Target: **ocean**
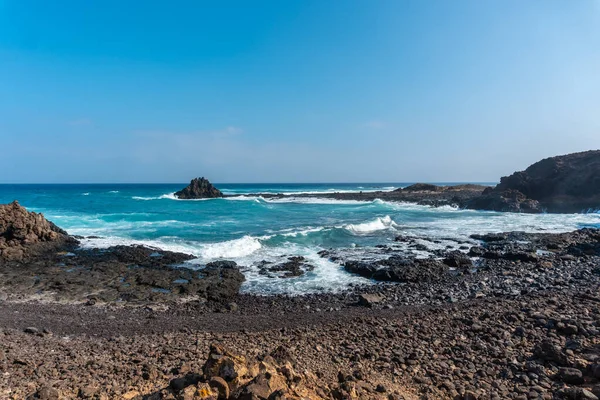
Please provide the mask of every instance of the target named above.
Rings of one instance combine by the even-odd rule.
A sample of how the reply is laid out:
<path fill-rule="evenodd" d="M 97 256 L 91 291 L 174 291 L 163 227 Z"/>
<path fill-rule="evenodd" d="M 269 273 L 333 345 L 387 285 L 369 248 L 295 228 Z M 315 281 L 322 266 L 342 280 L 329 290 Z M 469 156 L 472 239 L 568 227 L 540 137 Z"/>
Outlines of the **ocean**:
<path fill-rule="evenodd" d="M 393 247 L 396 251 L 419 257 L 428 257 L 434 249 L 457 248 L 474 233 L 515 231 L 542 232 L 560 232 L 586 227 L 600 227 L 600 214 L 516 214 L 465 210 L 449 207 L 438 208 L 377 200 L 367 202 L 293 197 L 298 193 L 330 193 L 336 191 L 361 191 L 392 190 L 410 183 L 295 184 L 215 184 L 222 192 L 239 197 L 203 200 L 177 200 L 172 193 L 187 185 L 183 184 L 83 184 L 61 185 L 0 185 L 0 204 L 17 200 L 30 211 L 40 212 L 72 235 L 98 236 L 81 240 L 84 247 L 105 247 L 121 244 L 143 244 L 192 254 L 197 258 L 190 263 L 202 265 L 215 260 L 234 260 L 241 266 L 246 278 L 242 291 L 259 294 L 297 294 L 341 290 L 352 284 L 370 282 L 347 273 L 340 264 L 318 255 L 321 250 L 329 249 L 349 257 L 383 257 L 387 255 L 380 250 L 381 245 Z M 291 256 L 302 256 L 315 268 L 301 277 L 281 279 L 259 274 L 258 266 L 262 261 L 281 262 Z M 409 248 L 393 239 L 400 235 L 423 239 L 424 249 Z M 266 199 L 249 193 L 285 193 L 283 198 Z"/>

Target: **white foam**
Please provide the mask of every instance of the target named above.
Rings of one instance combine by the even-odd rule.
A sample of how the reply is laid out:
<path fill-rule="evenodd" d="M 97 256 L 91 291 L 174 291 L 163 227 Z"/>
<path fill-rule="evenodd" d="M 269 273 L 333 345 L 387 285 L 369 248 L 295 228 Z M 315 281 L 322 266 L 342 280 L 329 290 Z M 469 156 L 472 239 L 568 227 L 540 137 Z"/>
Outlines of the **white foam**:
<path fill-rule="evenodd" d="M 389 215 L 382 217 L 378 217 L 373 220 L 366 222 L 358 224 L 348 224 L 343 226 L 343 228 L 355 234 L 367 234 L 383 230 L 394 229 L 396 224 Z"/>
<path fill-rule="evenodd" d="M 265 200 L 269 203 L 287 203 L 310 204 L 324 204 L 339 205 L 343 204 L 354 205 L 362 205 L 367 204 L 372 202 L 368 201 L 348 200 L 342 200 L 325 198 L 289 197 L 284 198 L 272 198 Z"/>
<path fill-rule="evenodd" d="M 323 230 L 327 228 L 323 227 L 316 227 L 314 228 L 308 228 L 297 231 L 282 233 L 280 234 L 283 236 L 288 237 L 292 237 L 305 236 L 311 233 L 319 232 Z"/>
<path fill-rule="evenodd" d="M 88 192 L 84 192 L 86 193 L 83 193 L 80 195 L 87 196 L 91 194 Z"/>
<path fill-rule="evenodd" d="M 132 199 L 135 200 L 149 201 L 150 200 L 159 200 L 166 199 L 180 201 L 197 201 L 214 200 L 209 198 L 195 199 L 182 199 L 178 198 L 175 196 L 175 192 L 171 192 L 173 193 L 169 193 L 158 196 L 147 197 L 141 196 L 133 196 Z"/>
<path fill-rule="evenodd" d="M 110 191 L 107 193 L 119 193 L 119 191 L 117 190 L 112 190 L 114 191 Z"/>
<path fill-rule="evenodd" d="M 140 240 L 118 237 L 99 237 L 101 238 L 87 239 L 89 238 L 80 239 L 80 246 L 83 248 L 99 248 L 101 249 L 121 245 L 141 245 L 158 248 L 168 251 L 178 252 L 195 255 L 199 254 L 197 247 L 194 242 L 188 242 L 177 239 L 178 238 L 166 237 L 158 238 L 154 240 Z"/>
<path fill-rule="evenodd" d="M 241 238 L 223 242 L 211 243 L 200 245 L 200 258 L 207 261 L 214 259 L 218 259 L 222 258 L 227 259 L 234 259 L 247 256 L 260 249 L 262 246 L 259 239 L 248 235 Z"/>
<path fill-rule="evenodd" d="M 265 198 L 261 196 L 257 196 L 239 195 L 235 195 L 237 196 L 223 198 L 226 200 L 231 201 L 252 201 L 260 203 L 262 202 L 266 202 Z"/>

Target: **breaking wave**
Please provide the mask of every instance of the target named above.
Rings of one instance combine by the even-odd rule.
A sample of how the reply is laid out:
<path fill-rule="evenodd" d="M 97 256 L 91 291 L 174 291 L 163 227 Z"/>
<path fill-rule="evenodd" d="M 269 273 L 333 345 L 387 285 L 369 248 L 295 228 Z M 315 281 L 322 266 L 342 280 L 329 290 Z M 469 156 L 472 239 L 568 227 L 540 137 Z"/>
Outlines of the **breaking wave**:
<path fill-rule="evenodd" d="M 373 220 L 366 222 L 358 224 L 350 224 L 344 225 L 344 228 L 354 234 L 367 234 L 383 230 L 395 229 L 397 225 L 392 219 L 389 215 L 382 217 L 378 217 Z"/>

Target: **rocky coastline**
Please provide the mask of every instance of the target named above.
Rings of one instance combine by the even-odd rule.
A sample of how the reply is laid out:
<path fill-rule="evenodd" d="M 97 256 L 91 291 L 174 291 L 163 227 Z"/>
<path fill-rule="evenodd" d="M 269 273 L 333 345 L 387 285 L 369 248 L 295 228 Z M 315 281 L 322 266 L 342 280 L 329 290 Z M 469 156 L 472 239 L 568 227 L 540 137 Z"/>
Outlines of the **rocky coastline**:
<path fill-rule="evenodd" d="M 477 210 L 528 213 L 579 213 L 600 210 L 600 150 L 596 150 L 547 158 L 533 164 L 523 171 L 516 172 L 509 176 L 501 178 L 500 183 L 494 187 L 470 184 L 443 186 L 424 183 L 418 183 L 391 191 L 377 191 L 344 193 L 340 192 L 315 194 L 311 193 L 301 193 L 292 195 L 298 198 L 325 198 L 341 200 L 372 201 L 378 199 L 386 201 L 406 202 L 435 207 L 448 206 Z M 247 196 L 261 196 L 266 199 L 286 198 L 291 195 L 265 193 L 247 194 Z"/>
<path fill-rule="evenodd" d="M 77 240 L 42 217 L 15 204 L 1 206 L 0 311 L 0 397 L 12 399 L 114 399 L 322 399 L 596 399 L 600 391 L 600 229 L 586 229 L 560 234 L 513 232 L 474 236 L 454 249 L 437 249 L 426 259 L 398 255 L 396 248 L 385 245 L 374 247 L 379 258 L 355 259 L 330 250 L 320 254 L 342 265 L 348 272 L 380 282 L 376 285 L 352 287 L 343 292 L 298 296 L 256 296 L 238 293 L 245 275 L 235 263 L 225 260 L 204 266 L 193 265 L 189 255 L 140 246 L 121 246 L 105 249 L 80 249 Z M 303 259 L 291 257 L 277 265 L 264 264 L 264 272 L 279 280 L 301 275 L 311 268 Z M 396 237 L 397 244 L 421 247 L 426 238 Z M 447 188 L 415 187 L 404 192 L 448 192 Z"/>
<path fill-rule="evenodd" d="M 600 395 L 600 229 L 586 228 L 564 233 L 507 232 L 472 236 L 462 240 L 407 236 L 358 252 L 327 249 L 318 254 L 351 273 L 376 284 L 351 286 L 342 291 L 298 296 L 241 294 L 245 268 L 228 259 L 201 265 L 191 255 L 143 246 L 117 246 L 104 249 L 80 248 L 81 237 L 72 236 L 38 214 L 27 211 L 16 202 L 0 206 L 0 375 L 0 399 L 174 399 L 280 400 L 285 399 L 572 399 L 598 399 Z M 326 197 L 344 200 L 383 200 L 512 212 L 573 212 L 597 203 L 598 151 L 546 159 L 504 179 L 494 188 L 475 185 L 441 186 L 418 184 L 388 192 L 301 194 L 297 197 Z M 273 280 L 298 278 L 316 268 L 302 257 L 289 255 L 278 262 L 264 262 L 257 266 L 260 274 Z M 222 193 L 202 177 L 175 195 L 182 199 L 223 197 Z M 267 199 L 284 196 L 275 194 L 260 194 Z"/>

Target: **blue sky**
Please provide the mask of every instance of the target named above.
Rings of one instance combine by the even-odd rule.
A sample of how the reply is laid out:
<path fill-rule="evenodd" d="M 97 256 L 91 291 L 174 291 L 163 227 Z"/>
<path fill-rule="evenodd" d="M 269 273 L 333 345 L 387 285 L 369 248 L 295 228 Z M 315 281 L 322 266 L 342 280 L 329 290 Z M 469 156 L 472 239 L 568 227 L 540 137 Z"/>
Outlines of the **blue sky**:
<path fill-rule="evenodd" d="M 600 1 L 510 0 L 501 1 L 303 0 L 269 1 L 58 1 L 0 0 L 0 182 L 184 182 L 195 176 L 206 176 L 217 182 L 478 181 L 493 181 L 544 157 L 600 147 Z"/>

